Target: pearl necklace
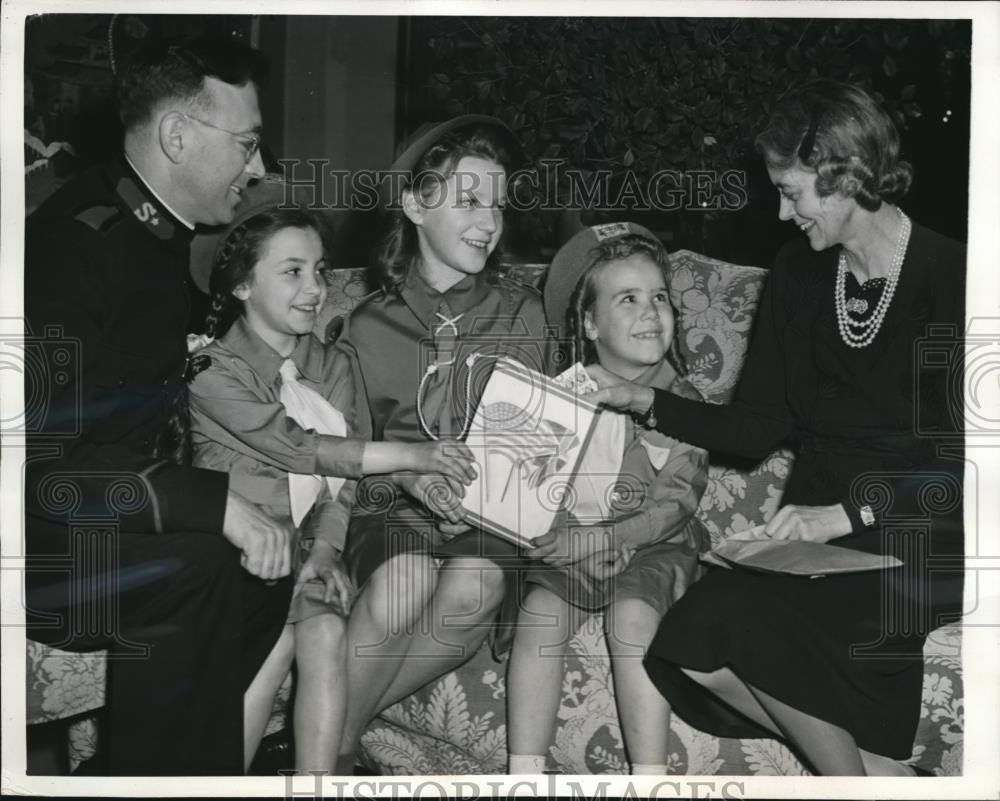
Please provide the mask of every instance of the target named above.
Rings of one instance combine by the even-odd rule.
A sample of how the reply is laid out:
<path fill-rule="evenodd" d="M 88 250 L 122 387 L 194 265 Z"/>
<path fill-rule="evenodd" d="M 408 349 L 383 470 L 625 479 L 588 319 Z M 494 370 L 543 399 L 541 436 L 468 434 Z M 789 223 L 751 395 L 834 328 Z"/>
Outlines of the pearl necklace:
<path fill-rule="evenodd" d="M 846 299 L 845 279 L 848 270 L 846 252 L 842 249 L 839 256 L 837 275 L 835 285 L 835 305 L 839 332 L 844 343 L 850 347 L 860 349 L 868 346 L 874 339 L 881 327 L 888 308 L 896 290 L 911 231 L 911 221 L 900 209 L 901 226 L 891 264 L 880 299 L 870 318 L 864 321 L 856 321 L 848 318 L 848 303 Z"/>

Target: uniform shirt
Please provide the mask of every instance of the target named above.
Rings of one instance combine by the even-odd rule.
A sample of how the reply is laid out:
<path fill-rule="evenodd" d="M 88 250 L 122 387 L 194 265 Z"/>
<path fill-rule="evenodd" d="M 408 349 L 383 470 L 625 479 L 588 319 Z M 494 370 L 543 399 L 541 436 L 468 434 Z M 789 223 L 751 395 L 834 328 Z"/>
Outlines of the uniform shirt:
<path fill-rule="evenodd" d="M 659 432 L 641 429 L 630 421 L 626 423 L 626 442 L 619 480 L 619 489 L 612 498 L 615 538 L 619 544 L 626 543 L 637 547 L 671 540 L 678 536 L 691 537 L 702 551 L 708 546 L 707 533 L 695 517 L 708 481 L 708 456 L 707 451 Z M 634 381 L 678 396 L 700 401 L 702 397 L 687 381 L 679 376 L 668 361 L 664 360 Z M 665 463 L 658 468 L 651 459 L 650 453 L 669 448 Z"/>
<path fill-rule="evenodd" d="M 181 385 L 190 310 L 189 247 L 192 233 L 166 210 L 123 159 L 86 171 L 55 193 L 26 220 L 25 267 L 26 352 L 41 369 L 26 371 L 26 399 L 29 410 L 26 506 L 29 517 L 28 537 L 40 518 L 63 522 L 70 516 L 113 516 L 127 532 L 191 531 L 222 532 L 229 479 L 222 473 L 178 465 L 152 458 L 153 447 L 172 410 L 171 402 Z M 58 489 L 73 484 L 75 502 L 67 505 Z"/>
<path fill-rule="evenodd" d="M 507 356 L 547 375 L 553 362 L 554 342 L 547 334 L 540 293 L 516 282 L 484 273 L 467 276 L 442 294 L 428 285 L 415 268 L 410 270 L 399 293 L 375 292 L 351 313 L 336 347 L 351 358 L 356 384 L 359 429 L 376 440 L 424 441 L 428 438 L 421 428 L 417 417 L 417 394 L 428 365 L 435 360 L 433 332 L 441 321 L 439 312 L 450 318 L 460 315 L 452 356 L 455 362 L 448 379 L 447 400 L 442 409 L 442 420 L 430 421 L 433 432 L 460 435 L 476 405 L 498 356 Z M 466 360 L 474 354 L 480 354 L 470 374 Z"/>
<path fill-rule="evenodd" d="M 261 339 L 240 316 L 225 335 L 198 352 L 211 358 L 211 365 L 197 375 L 189 387 L 192 440 L 195 465 L 229 472 L 231 489 L 252 502 L 265 506 L 271 514 L 290 519 L 288 473 L 316 474 L 319 436 L 313 429 L 305 429 L 289 416 L 279 398 L 282 381 L 279 370 L 285 359 Z M 318 393 L 345 415 L 349 436 L 355 429 L 352 401 L 354 392 L 350 365 L 345 355 L 325 346 L 311 334 L 301 337 L 290 357 L 300 372 L 299 382 Z M 354 481 L 343 484 L 336 499 L 330 498 L 326 484 L 305 524 L 312 536 L 323 538 L 341 550 L 354 494 Z M 339 440 L 337 448 L 344 456 L 335 466 L 337 477 L 359 478 L 364 444 L 358 439 L 324 437 L 328 440 Z"/>

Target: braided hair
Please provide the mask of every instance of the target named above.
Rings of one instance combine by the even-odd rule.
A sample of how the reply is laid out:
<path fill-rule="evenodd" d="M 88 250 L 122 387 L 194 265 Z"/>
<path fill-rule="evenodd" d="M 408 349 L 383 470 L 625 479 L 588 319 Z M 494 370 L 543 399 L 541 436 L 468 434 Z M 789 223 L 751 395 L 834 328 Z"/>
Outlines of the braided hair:
<path fill-rule="evenodd" d="M 261 212 L 239 223 L 230 230 L 217 250 L 210 277 L 211 304 L 203 325 L 202 336 L 210 340 L 224 335 L 243 312 L 243 303 L 232 294 L 236 288 L 251 281 L 254 267 L 261 258 L 266 245 L 275 234 L 287 228 L 309 229 L 315 231 L 325 246 L 328 239 L 326 228 L 321 218 L 305 210 L 277 208 Z M 154 456 L 170 460 L 180 464 L 191 464 L 192 456 L 188 385 L 203 371 L 211 365 L 211 357 L 202 353 L 195 353 L 188 356 L 183 373 L 181 387 L 174 399 L 172 412 L 154 450 Z"/>
<path fill-rule="evenodd" d="M 669 284 L 668 271 L 668 256 L 660 243 L 638 234 L 629 234 L 600 243 L 590 251 L 591 264 L 582 274 L 570 297 L 566 317 L 572 351 L 571 360 L 587 365 L 598 361 L 596 346 L 586 335 L 584 322 L 587 312 L 591 311 L 597 299 L 597 277 L 605 265 L 636 255 L 644 255 L 657 265 L 663 275 L 665 283 Z M 680 377 L 687 378 L 688 370 L 685 360 L 680 350 L 680 314 L 671 299 L 670 303 L 674 321 L 674 332 L 665 358 Z"/>

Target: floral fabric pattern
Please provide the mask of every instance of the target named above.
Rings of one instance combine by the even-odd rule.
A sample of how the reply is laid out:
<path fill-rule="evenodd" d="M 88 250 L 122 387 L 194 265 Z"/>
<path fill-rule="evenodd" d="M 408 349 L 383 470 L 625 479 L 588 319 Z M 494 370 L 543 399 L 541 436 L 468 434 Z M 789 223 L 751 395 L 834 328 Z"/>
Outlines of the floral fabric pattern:
<path fill-rule="evenodd" d="M 748 340 L 767 273 L 765 269 L 728 264 L 684 249 L 670 255 L 670 296 L 680 315 L 681 350 L 689 369 L 689 379 L 709 401 L 725 404 L 732 398 L 745 357 Z"/>
<path fill-rule="evenodd" d="M 33 724 L 69 717 L 100 708 L 104 703 L 104 696 L 106 672 L 106 651 L 100 651 L 82 654 L 63 651 L 27 639 L 27 659 L 26 670 L 27 680 L 26 723 Z"/>
<path fill-rule="evenodd" d="M 501 774 L 506 768 L 505 666 L 495 662 L 485 646 L 468 663 L 382 713 L 368 728 L 361 741 L 366 759 L 384 775 Z M 671 254 L 671 296 L 680 313 L 681 345 L 693 382 L 710 402 L 728 403 L 736 386 L 767 272 L 759 268 L 731 265 L 686 250 Z M 547 768 L 573 774 L 628 772 L 615 706 L 613 682 L 599 615 L 586 620 L 569 644 L 556 734 L 548 755 Z M 964 726 L 960 626 L 950 626 L 933 631 L 926 644 L 922 710 L 911 762 L 942 776 L 961 775 Z M 775 513 L 794 458 L 788 451 L 776 451 L 757 466 L 711 464 L 707 489 L 698 512 L 715 542 L 767 520 Z M 27 652 L 27 721 L 34 723 L 80 715 L 104 705 L 104 654 L 70 654 L 29 641 Z M 670 773 L 694 775 L 807 775 L 807 771 L 784 745 L 771 739 L 723 739 L 698 731 L 674 714 L 670 726 Z M 322 339 L 369 291 L 364 269 L 333 271 L 328 278 L 330 293 L 315 330 Z M 74 720 L 68 735 L 72 766 L 93 754 L 97 735 L 92 717 Z M 284 727 L 291 679 L 284 683 L 266 732 L 271 733 Z M 536 285 L 546 265 L 512 265 L 503 270 L 510 278 Z"/>

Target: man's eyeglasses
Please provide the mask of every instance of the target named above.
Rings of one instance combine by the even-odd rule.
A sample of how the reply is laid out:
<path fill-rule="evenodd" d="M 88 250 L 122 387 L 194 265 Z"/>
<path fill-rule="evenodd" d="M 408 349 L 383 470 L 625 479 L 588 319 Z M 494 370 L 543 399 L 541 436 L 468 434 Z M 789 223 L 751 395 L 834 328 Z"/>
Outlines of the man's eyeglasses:
<path fill-rule="evenodd" d="M 262 139 L 260 135 L 230 131 L 198 117 L 186 113 L 180 112 L 182 116 L 189 120 L 194 121 L 213 129 L 226 133 L 235 138 L 245 151 L 245 160 L 248 165 L 260 149 Z"/>

